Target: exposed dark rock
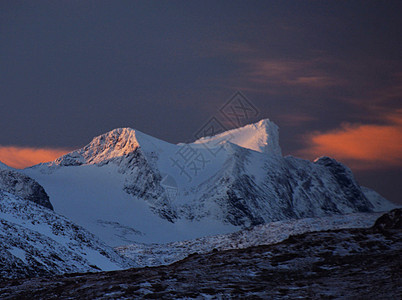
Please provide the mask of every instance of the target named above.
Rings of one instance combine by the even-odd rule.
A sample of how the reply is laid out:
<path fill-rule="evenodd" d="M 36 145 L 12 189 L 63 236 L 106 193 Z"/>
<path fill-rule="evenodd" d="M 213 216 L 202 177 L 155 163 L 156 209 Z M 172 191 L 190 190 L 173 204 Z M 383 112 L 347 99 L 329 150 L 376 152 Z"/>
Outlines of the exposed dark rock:
<path fill-rule="evenodd" d="M 53 207 L 46 192 L 42 186 L 33 179 L 27 176 L 16 171 L 10 170 L 0 170 L 0 190 L 16 195 L 26 200 L 31 201 L 35 203 L 43 206 L 52 210 L 53 210 Z"/>
<path fill-rule="evenodd" d="M 373 227 L 376 229 L 382 229 L 380 230 L 389 229 L 402 229 L 402 209 L 395 209 L 391 211 L 390 212 L 383 215 L 376 221 Z"/>
<path fill-rule="evenodd" d="M 173 223 L 178 216 L 171 206 L 169 202 L 164 189 L 161 185 L 162 177 L 159 172 L 151 167 L 145 155 L 141 152 L 141 148 L 139 147 L 132 152 L 120 158 L 118 163 L 120 172 L 127 174 L 124 190 L 128 193 L 136 197 L 143 199 L 148 202 L 152 210 L 161 217 Z"/>
<path fill-rule="evenodd" d="M 351 203 L 361 212 L 369 212 L 373 211 L 373 206 L 368 200 L 364 194 L 354 178 L 352 171 L 347 167 L 341 163 L 332 158 L 326 157 L 324 156 L 315 161 L 315 164 L 322 165 L 326 167 L 332 174 L 338 184 L 342 187 L 342 191 L 344 191 L 346 200 Z"/>

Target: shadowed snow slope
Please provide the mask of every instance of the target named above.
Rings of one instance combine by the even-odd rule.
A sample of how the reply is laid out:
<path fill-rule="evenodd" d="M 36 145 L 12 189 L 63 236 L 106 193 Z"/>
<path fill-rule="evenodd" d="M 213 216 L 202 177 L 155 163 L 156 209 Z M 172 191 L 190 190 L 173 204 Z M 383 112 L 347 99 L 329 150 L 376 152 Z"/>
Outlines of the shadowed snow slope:
<path fill-rule="evenodd" d="M 377 192 L 366 187 L 362 186 L 361 188 L 364 194 L 374 207 L 375 212 L 376 211 L 388 211 L 394 209 L 396 206 L 392 203 L 388 201 L 378 193 Z"/>
<path fill-rule="evenodd" d="M 31 201 L 38 204 L 50 209 L 53 209 L 53 207 L 49 200 L 49 198 L 47 194 L 41 185 L 31 178 L 19 172 L 9 169 L 0 169 L 0 190 L 11 193 L 20 197 L 26 200 Z"/>
<path fill-rule="evenodd" d="M 0 161 L 0 170 L 3 169 L 13 169 Z"/>
<path fill-rule="evenodd" d="M 0 278 L 17 278 L 59 274 L 75 272 L 93 272 L 103 270 L 117 270 L 136 266 L 132 261 L 123 258 L 112 249 L 82 227 L 76 225 L 67 219 L 44 207 L 11 194 L 0 190 Z"/>
<path fill-rule="evenodd" d="M 50 163 L 38 165 L 24 170 L 26 174 L 37 180 L 47 190 L 56 211 L 85 227 L 113 246 L 129 244 L 135 242 L 169 242 L 231 232 L 246 227 L 281 220 L 377 211 L 392 205 L 384 199 L 376 197 L 368 190 L 362 191 L 349 168 L 331 158 L 323 157 L 313 162 L 281 155 L 277 125 L 268 120 L 258 122 L 211 137 L 203 138 L 193 143 L 173 145 L 129 128 L 116 129 L 93 139 L 87 146 L 63 156 Z"/>

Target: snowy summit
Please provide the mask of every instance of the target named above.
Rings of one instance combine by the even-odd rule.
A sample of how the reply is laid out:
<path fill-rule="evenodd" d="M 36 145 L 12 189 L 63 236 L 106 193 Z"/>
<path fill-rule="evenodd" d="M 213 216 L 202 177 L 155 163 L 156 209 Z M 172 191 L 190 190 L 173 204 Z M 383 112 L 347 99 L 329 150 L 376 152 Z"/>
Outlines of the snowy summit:
<path fill-rule="evenodd" d="M 383 211 L 394 206 L 379 195 L 366 188 L 362 189 L 355 180 L 350 169 L 331 158 L 324 157 L 312 162 L 292 157 L 282 157 L 279 142 L 278 126 L 266 119 L 253 124 L 201 139 L 189 144 L 171 144 L 130 128 L 119 128 L 94 138 L 87 146 L 60 157 L 53 162 L 28 168 L 22 171 L 42 184 L 49 195 L 55 210 L 96 234 L 113 246 L 122 245 L 134 242 L 169 242 L 231 232 L 246 227 L 281 220 L 327 216 L 351 213 Z"/>
<path fill-rule="evenodd" d="M 281 156 L 281 149 L 279 143 L 279 127 L 268 119 L 264 119 L 256 123 L 247 125 L 241 128 L 233 129 L 211 137 L 204 137 L 194 142 L 194 144 L 210 144 L 221 145 L 228 142 L 235 144 L 241 147 L 259 152 Z"/>

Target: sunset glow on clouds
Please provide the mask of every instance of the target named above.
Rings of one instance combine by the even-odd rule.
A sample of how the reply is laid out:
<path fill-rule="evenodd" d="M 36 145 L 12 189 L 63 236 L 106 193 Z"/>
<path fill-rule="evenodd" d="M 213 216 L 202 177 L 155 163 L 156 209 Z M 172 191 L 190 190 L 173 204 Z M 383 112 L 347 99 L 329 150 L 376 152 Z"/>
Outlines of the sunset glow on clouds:
<path fill-rule="evenodd" d="M 394 114 L 386 118 L 391 122 L 385 125 L 367 125 L 345 124 L 341 126 L 341 128 L 326 132 L 316 132 L 309 135 L 306 142 L 307 148 L 302 150 L 299 154 L 311 158 L 325 155 L 333 157 L 347 164 L 356 169 L 395 168 L 402 167 L 402 114 Z"/>
<path fill-rule="evenodd" d="M 280 60 L 258 59 L 246 60 L 249 70 L 245 72 L 251 82 L 263 84 L 269 83 L 274 84 L 277 86 L 296 86 L 314 88 L 325 88 L 342 84 L 344 83 L 343 81 L 329 72 L 326 68 L 327 61 L 323 62 L 324 59 L 308 60 Z M 329 63 L 334 64 L 334 62 Z"/>
<path fill-rule="evenodd" d="M 44 162 L 48 162 L 53 160 L 71 151 L 66 149 L 38 148 L 27 147 L 5 146 L 0 146 L 0 161 L 11 167 L 20 169 Z"/>

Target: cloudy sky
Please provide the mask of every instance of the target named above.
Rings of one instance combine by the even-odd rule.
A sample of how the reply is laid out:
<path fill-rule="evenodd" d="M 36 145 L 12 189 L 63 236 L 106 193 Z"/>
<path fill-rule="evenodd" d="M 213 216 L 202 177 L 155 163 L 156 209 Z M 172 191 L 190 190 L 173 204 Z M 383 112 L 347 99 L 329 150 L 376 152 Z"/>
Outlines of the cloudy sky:
<path fill-rule="evenodd" d="M 234 127 L 221 112 L 238 90 L 256 110 L 241 121 L 246 124 L 267 117 L 279 125 L 283 153 L 310 159 L 324 155 L 332 156 L 350 166 L 361 184 L 374 188 L 388 198 L 402 203 L 402 58 L 402 1 L 120 1 L 12 1 L 0 1 L 0 161 L 19 168 L 50 160 L 68 151 L 85 145 L 93 137 L 118 127 L 131 127 L 172 143 L 190 141 L 213 116 L 227 128 Z"/>

